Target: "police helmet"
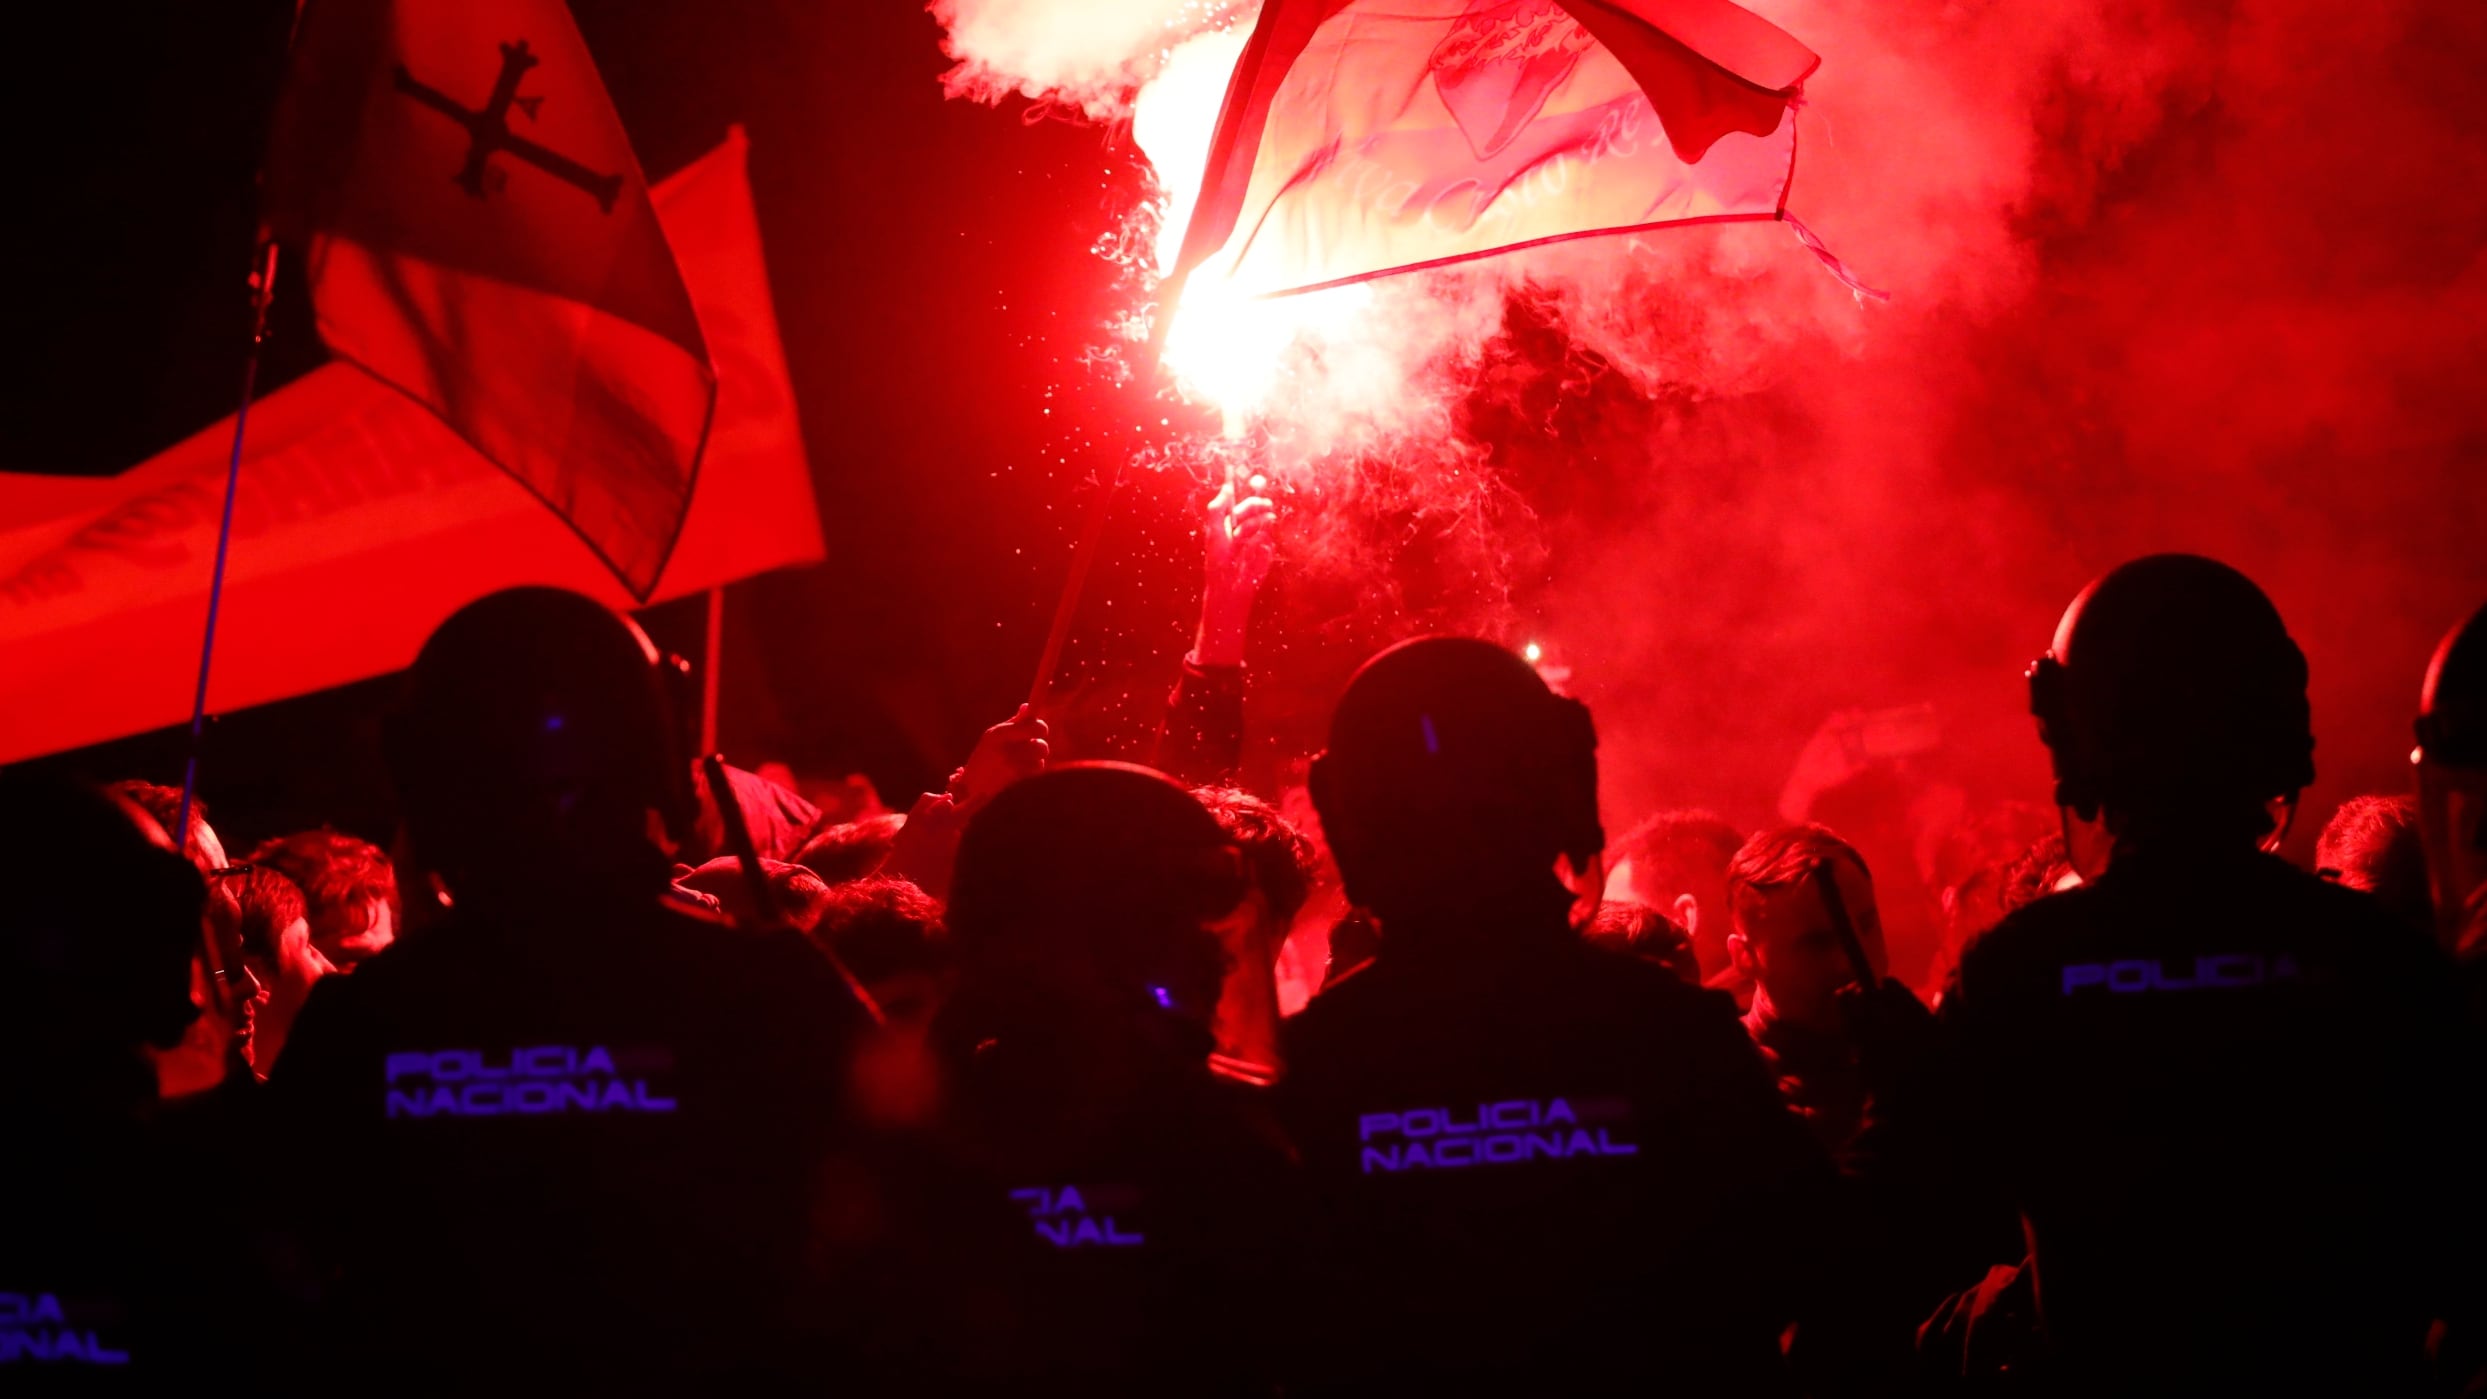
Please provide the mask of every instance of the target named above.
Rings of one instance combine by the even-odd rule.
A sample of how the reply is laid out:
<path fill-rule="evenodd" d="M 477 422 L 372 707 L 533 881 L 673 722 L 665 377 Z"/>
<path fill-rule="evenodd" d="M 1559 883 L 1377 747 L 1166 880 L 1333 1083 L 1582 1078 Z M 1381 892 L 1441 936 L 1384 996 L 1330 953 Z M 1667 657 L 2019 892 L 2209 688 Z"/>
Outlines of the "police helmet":
<path fill-rule="evenodd" d="M 2164 553 L 2123 564 L 2085 588 L 2064 614 L 2049 652 L 2029 668 L 2031 708 L 2053 760 L 2057 803 L 2093 820 L 2101 810 L 2156 811 L 2293 798 L 2314 780 L 2306 661 L 2266 594 L 2239 571 L 2206 557 Z"/>
<path fill-rule="evenodd" d="M 388 731 L 389 760 L 419 850 L 443 867 L 544 853 L 545 843 L 644 841 L 645 813 L 654 809 L 677 842 L 691 834 L 698 812 L 689 781 L 689 756 L 665 661 L 633 622 L 586 596 L 546 586 L 499 591 L 462 608 L 435 631 L 415 660 L 402 709 Z"/>

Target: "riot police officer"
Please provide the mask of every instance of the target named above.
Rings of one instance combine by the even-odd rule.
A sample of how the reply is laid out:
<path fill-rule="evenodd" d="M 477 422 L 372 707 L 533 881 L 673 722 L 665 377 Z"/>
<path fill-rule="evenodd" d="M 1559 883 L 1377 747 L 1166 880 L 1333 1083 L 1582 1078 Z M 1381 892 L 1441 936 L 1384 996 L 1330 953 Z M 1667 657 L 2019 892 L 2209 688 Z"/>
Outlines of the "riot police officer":
<path fill-rule="evenodd" d="M 949 1122 L 957 1184 L 977 1194 L 943 1212 L 957 1222 L 994 1207 L 1014 1216 L 1012 1244 L 953 1268 L 982 1274 L 998 1295 L 1007 1328 L 962 1338 L 983 1350 L 977 1366 L 999 1392 L 1162 1393 L 1267 1392 L 1274 1290 L 1269 1267 L 1284 1251 L 1286 1149 L 1254 1090 L 1211 1073 L 1211 1025 L 1226 968 L 1216 925 L 1250 913 L 1243 856 L 1200 802 L 1161 773 L 1121 763 L 1073 763 L 1011 785 L 971 820 L 957 856 L 949 921 L 958 960 L 958 987 L 933 1027 L 952 1085 Z"/>
<path fill-rule="evenodd" d="M 1379 955 L 1329 987 L 1286 1028 L 1281 1108 L 1317 1201 L 1305 1287 L 1314 1333 L 1299 1364 L 1310 1387 L 1411 1392 L 1433 1383 L 1551 1393 L 1614 1389 L 1662 1378 L 1682 1392 L 1767 1393 L 1784 1381 L 1774 1341 L 1793 1310 L 1828 1162 L 1781 1104 L 1727 997 L 1688 986 L 1663 968 L 1587 944 L 1579 933 L 1601 885 L 1595 730 L 1584 706 L 1553 694 L 1519 656 L 1479 640 L 1410 641 L 1371 660 L 1347 687 L 1310 781 L 1349 898 L 1380 920 Z"/>
<path fill-rule="evenodd" d="M 2241 573 L 2206 558 L 2162 554 L 2118 567 L 2077 596 L 2030 677 L 2031 701 L 2066 816 L 2103 830 L 2108 858 L 2084 886 L 2022 908 L 1966 951 L 1941 1011 L 1962 1095 L 1956 1119 L 1976 1172 L 1997 1186 L 2025 1224 L 2053 1379 L 2078 1392 L 2205 1392 L 2260 1382 L 2319 1392 L 2388 1393 L 2418 1384 L 2424 1335 L 2441 1295 L 2440 1218 L 2456 1020 L 2436 949 L 2364 897 L 2309 876 L 2269 854 L 2313 771 L 2305 660 L 2269 599 Z"/>
<path fill-rule="evenodd" d="M 334 1277 L 325 1356 L 378 1383 L 429 1386 L 445 1376 L 570 1376 L 621 1386 L 772 1375 L 786 1367 L 815 1187 L 835 1132 L 838 1053 L 852 1014 L 830 966 L 793 934 L 737 930 L 671 901 L 668 850 L 695 818 L 681 736 L 653 647 L 629 621 L 576 593 L 530 587 L 497 593 L 454 614 L 424 645 L 385 741 L 414 859 L 405 896 L 449 905 L 349 978 L 329 978 L 309 997 L 271 1087 L 310 1159 L 308 1215 Z"/>

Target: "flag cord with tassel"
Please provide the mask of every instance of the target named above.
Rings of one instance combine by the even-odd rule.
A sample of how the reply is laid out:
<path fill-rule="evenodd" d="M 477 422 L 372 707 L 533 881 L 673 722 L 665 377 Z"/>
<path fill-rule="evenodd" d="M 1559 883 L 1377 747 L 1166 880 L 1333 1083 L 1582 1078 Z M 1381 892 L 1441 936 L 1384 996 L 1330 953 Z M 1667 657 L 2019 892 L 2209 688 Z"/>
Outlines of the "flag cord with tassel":
<path fill-rule="evenodd" d="M 194 806 L 216 632 L 244 448 L 246 425 L 267 330 L 268 312 L 273 297 L 278 261 L 278 244 L 273 237 L 262 238 L 249 284 L 252 298 L 252 326 L 244 367 L 213 567 L 176 830 L 169 833 L 187 855 L 190 849 L 190 814 Z"/>

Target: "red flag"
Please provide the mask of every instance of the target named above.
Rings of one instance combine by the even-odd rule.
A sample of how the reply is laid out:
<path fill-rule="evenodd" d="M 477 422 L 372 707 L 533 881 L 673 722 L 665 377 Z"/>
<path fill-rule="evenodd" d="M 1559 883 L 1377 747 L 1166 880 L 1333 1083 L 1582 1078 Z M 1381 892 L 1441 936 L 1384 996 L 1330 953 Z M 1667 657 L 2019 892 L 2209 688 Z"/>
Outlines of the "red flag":
<path fill-rule="evenodd" d="M 1819 59 L 1791 36 L 1727 0 L 1267 0 L 1228 87 L 1175 271 L 1244 295 L 1306 290 L 1575 236 L 1677 223 L 1782 217 L 1796 146 L 1791 105 Z"/>
<path fill-rule="evenodd" d="M 626 609 L 634 600 L 575 534 L 420 405 L 345 362 L 328 364 L 258 400 L 250 413 L 210 703 L 226 712 L 401 669 L 455 609 L 500 588 L 530 584 L 566 587 Z M 0 473 L 0 764 L 187 721 L 195 690 L 197 629 L 206 603 L 234 422 L 228 417 L 115 478 Z M 726 144 L 657 184 L 653 198 L 705 326 L 719 378 L 718 405 L 689 518 L 652 599 L 658 603 L 823 555 L 817 514 L 744 167 L 745 143 L 737 130 Z"/>
<path fill-rule="evenodd" d="M 569 14 L 559 0 L 497 0 L 492 6 L 392 0 L 311 0 L 301 18 L 268 162 L 267 225 L 305 250 L 319 329 L 329 349 L 421 403 L 567 521 L 638 599 L 649 597 L 682 528 L 715 399 L 715 383 L 705 339 L 624 131 Z"/>

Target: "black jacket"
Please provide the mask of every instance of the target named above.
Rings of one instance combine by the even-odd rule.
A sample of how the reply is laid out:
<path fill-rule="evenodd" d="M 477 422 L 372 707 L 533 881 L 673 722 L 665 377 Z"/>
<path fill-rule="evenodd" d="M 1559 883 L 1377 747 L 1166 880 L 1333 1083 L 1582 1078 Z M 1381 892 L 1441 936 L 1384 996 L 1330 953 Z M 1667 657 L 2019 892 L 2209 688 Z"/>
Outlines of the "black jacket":
<path fill-rule="evenodd" d="M 2450 972 L 2436 948 L 2364 897 L 2252 852 L 2179 856 L 2132 850 L 2094 884 L 2029 905 L 1967 949 L 1941 1011 L 1960 1097 L 1952 1114 L 1970 1170 L 1992 1182 L 2027 1221 L 2045 1326 L 2058 1363 L 2074 1382 L 2191 1390 L 2250 1381 L 2382 1393 L 2414 1383 L 2423 1337 L 2439 1300 L 2455 1231 L 2446 1179 L 2470 1109 L 2454 1083 L 2464 1052 Z"/>
<path fill-rule="evenodd" d="M 1581 944 L 1557 919 L 1550 928 L 1446 943 L 1386 939 L 1378 959 L 1328 988 L 1288 1026 L 1280 1107 L 1317 1201 L 1302 1286 L 1314 1324 L 1299 1367 L 1314 1386 L 1402 1388 L 1428 1376 L 1517 1386 L 1514 1392 L 1583 1392 L 1663 1379 L 1681 1393 L 1769 1393 L 1782 1382 L 1775 1341 L 1813 1273 L 1829 1163 L 1781 1102 L 1727 998 L 1690 987 L 1655 965 Z"/>
<path fill-rule="evenodd" d="M 304 1183 L 311 1224 L 336 1277 L 326 1316 L 330 1355 L 385 1383 L 428 1384 L 434 1376 L 555 1372 L 635 1385 L 777 1373 L 787 1366 L 794 1306 L 822 1162 L 836 1135 L 839 1048 L 852 1027 L 849 1005 L 825 963 L 793 934 L 754 936 L 649 900 L 517 921 L 459 913 L 390 949 L 351 976 L 326 979 L 308 1000 L 270 1089 L 295 1141 L 288 1174 Z"/>

